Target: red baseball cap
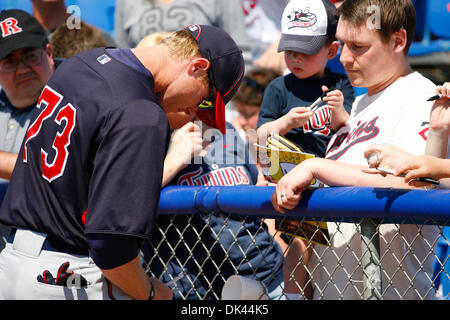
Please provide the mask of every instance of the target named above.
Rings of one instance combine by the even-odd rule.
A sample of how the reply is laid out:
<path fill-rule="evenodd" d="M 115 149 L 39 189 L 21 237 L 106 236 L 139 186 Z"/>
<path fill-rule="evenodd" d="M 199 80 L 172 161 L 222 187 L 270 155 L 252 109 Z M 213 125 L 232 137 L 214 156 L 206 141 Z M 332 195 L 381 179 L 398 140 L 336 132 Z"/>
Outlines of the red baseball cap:
<path fill-rule="evenodd" d="M 208 25 L 191 25 L 185 28 L 192 36 L 196 40 L 203 57 L 210 61 L 210 75 L 217 91 L 214 101 L 214 108 L 206 110 L 200 109 L 196 112 L 199 119 L 207 125 L 220 130 L 224 135 L 226 130 L 225 119 L 225 105 L 230 101 L 237 91 L 244 75 L 245 69 L 245 65 L 241 50 L 236 44 L 229 34 L 220 28 Z"/>

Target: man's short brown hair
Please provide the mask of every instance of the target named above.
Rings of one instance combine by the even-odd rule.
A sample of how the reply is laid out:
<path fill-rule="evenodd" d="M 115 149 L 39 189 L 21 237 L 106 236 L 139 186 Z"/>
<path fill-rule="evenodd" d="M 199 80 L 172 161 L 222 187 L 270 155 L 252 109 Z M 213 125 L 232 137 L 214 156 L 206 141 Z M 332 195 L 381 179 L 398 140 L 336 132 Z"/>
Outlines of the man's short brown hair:
<path fill-rule="evenodd" d="M 53 54 L 55 57 L 68 58 L 80 52 L 95 48 L 107 46 L 107 43 L 99 29 L 86 23 L 81 20 L 80 28 L 70 29 L 64 24 L 58 27 L 51 36 L 50 41 L 53 50 Z"/>
<path fill-rule="evenodd" d="M 395 32 L 405 29 L 407 36 L 407 44 L 404 51 L 405 55 L 407 55 L 411 44 L 414 38 L 414 34 L 416 26 L 416 14 L 415 9 L 410 0 L 346 0 L 337 10 L 340 18 L 353 25 L 357 26 L 361 26 L 368 23 L 379 22 L 379 26 L 375 28 L 384 43 L 387 43 Z M 378 18 L 375 14 L 379 12 L 379 21 L 372 21 Z"/>

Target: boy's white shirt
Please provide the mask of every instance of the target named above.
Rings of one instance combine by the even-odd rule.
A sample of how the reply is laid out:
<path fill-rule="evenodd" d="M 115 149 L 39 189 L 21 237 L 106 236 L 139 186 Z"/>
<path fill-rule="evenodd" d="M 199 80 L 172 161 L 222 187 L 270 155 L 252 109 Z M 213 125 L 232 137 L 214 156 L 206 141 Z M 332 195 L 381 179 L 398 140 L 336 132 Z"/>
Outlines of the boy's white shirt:
<path fill-rule="evenodd" d="M 425 150 L 427 132 L 429 125 L 429 119 L 432 103 L 425 101 L 435 93 L 435 85 L 419 73 L 415 72 L 398 80 L 384 90 L 372 96 L 362 95 L 355 100 L 348 122 L 334 136 L 329 142 L 327 157 L 350 164 L 367 165 L 363 151 L 372 144 L 389 143 L 397 146 L 413 154 L 423 154 Z M 432 299 L 436 296 L 431 289 L 434 255 L 429 252 L 436 242 L 440 229 L 435 226 L 426 226 L 411 224 L 381 224 L 380 229 L 380 238 L 383 299 Z M 359 266 L 361 254 L 361 239 L 354 223 L 328 223 L 333 249 L 321 246 L 314 246 L 315 251 L 308 266 L 314 285 L 314 299 L 361 299 L 363 292 L 363 273 Z M 332 148 L 334 141 L 349 132 L 353 132 L 336 148 Z"/>

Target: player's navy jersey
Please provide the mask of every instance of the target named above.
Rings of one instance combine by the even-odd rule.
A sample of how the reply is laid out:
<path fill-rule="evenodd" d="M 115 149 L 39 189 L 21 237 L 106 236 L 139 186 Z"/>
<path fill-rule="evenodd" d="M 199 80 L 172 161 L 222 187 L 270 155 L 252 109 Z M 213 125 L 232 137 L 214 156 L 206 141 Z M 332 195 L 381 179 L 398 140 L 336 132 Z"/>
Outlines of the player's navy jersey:
<path fill-rule="evenodd" d="M 168 121 L 153 91 L 154 81 L 152 77 L 129 67 L 109 56 L 103 47 L 81 53 L 60 65 L 42 92 L 21 149 L 0 213 L 0 223 L 42 232 L 55 236 L 70 246 L 87 249 L 86 234 L 93 233 L 118 234 L 149 238 L 153 227 L 161 185 L 163 163 L 169 140 Z"/>

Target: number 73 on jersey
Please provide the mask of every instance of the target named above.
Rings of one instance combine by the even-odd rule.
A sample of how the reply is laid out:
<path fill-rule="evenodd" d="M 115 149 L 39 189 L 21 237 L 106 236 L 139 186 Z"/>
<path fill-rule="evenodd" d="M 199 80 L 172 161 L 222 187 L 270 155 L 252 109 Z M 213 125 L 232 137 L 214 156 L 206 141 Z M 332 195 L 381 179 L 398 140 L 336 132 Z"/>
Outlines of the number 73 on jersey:
<path fill-rule="evenodd" d="M 63 96 L 48 86 L 45 86 L 36 106 L 41 110 L 38 116 L 29 127 L 25 139 L 23 157 L 23 162 L 27 163 L 28 157 L 28 153 L 27 146 L 30 141 L 38 136 L 42 128 L 47 121 L 51 121 L 51 119 L 56 110 L 58 110 L 57 114 L 53 121 L 61 127 L 65 126 L 61 132 L 56 131 L 52 147 L 55 151 L 55 155 L 53 161 L 49 164 L 48 157 L 48 152 L 41 148 L 41 152 L 40 157 L 43 177 L 50 182 L 63 175 L 69 154 L 68 150 L 71 135 L 76 124 L 76 109 L 69 103 L 62 107 L 58 107 L 63 99 Z"/>

